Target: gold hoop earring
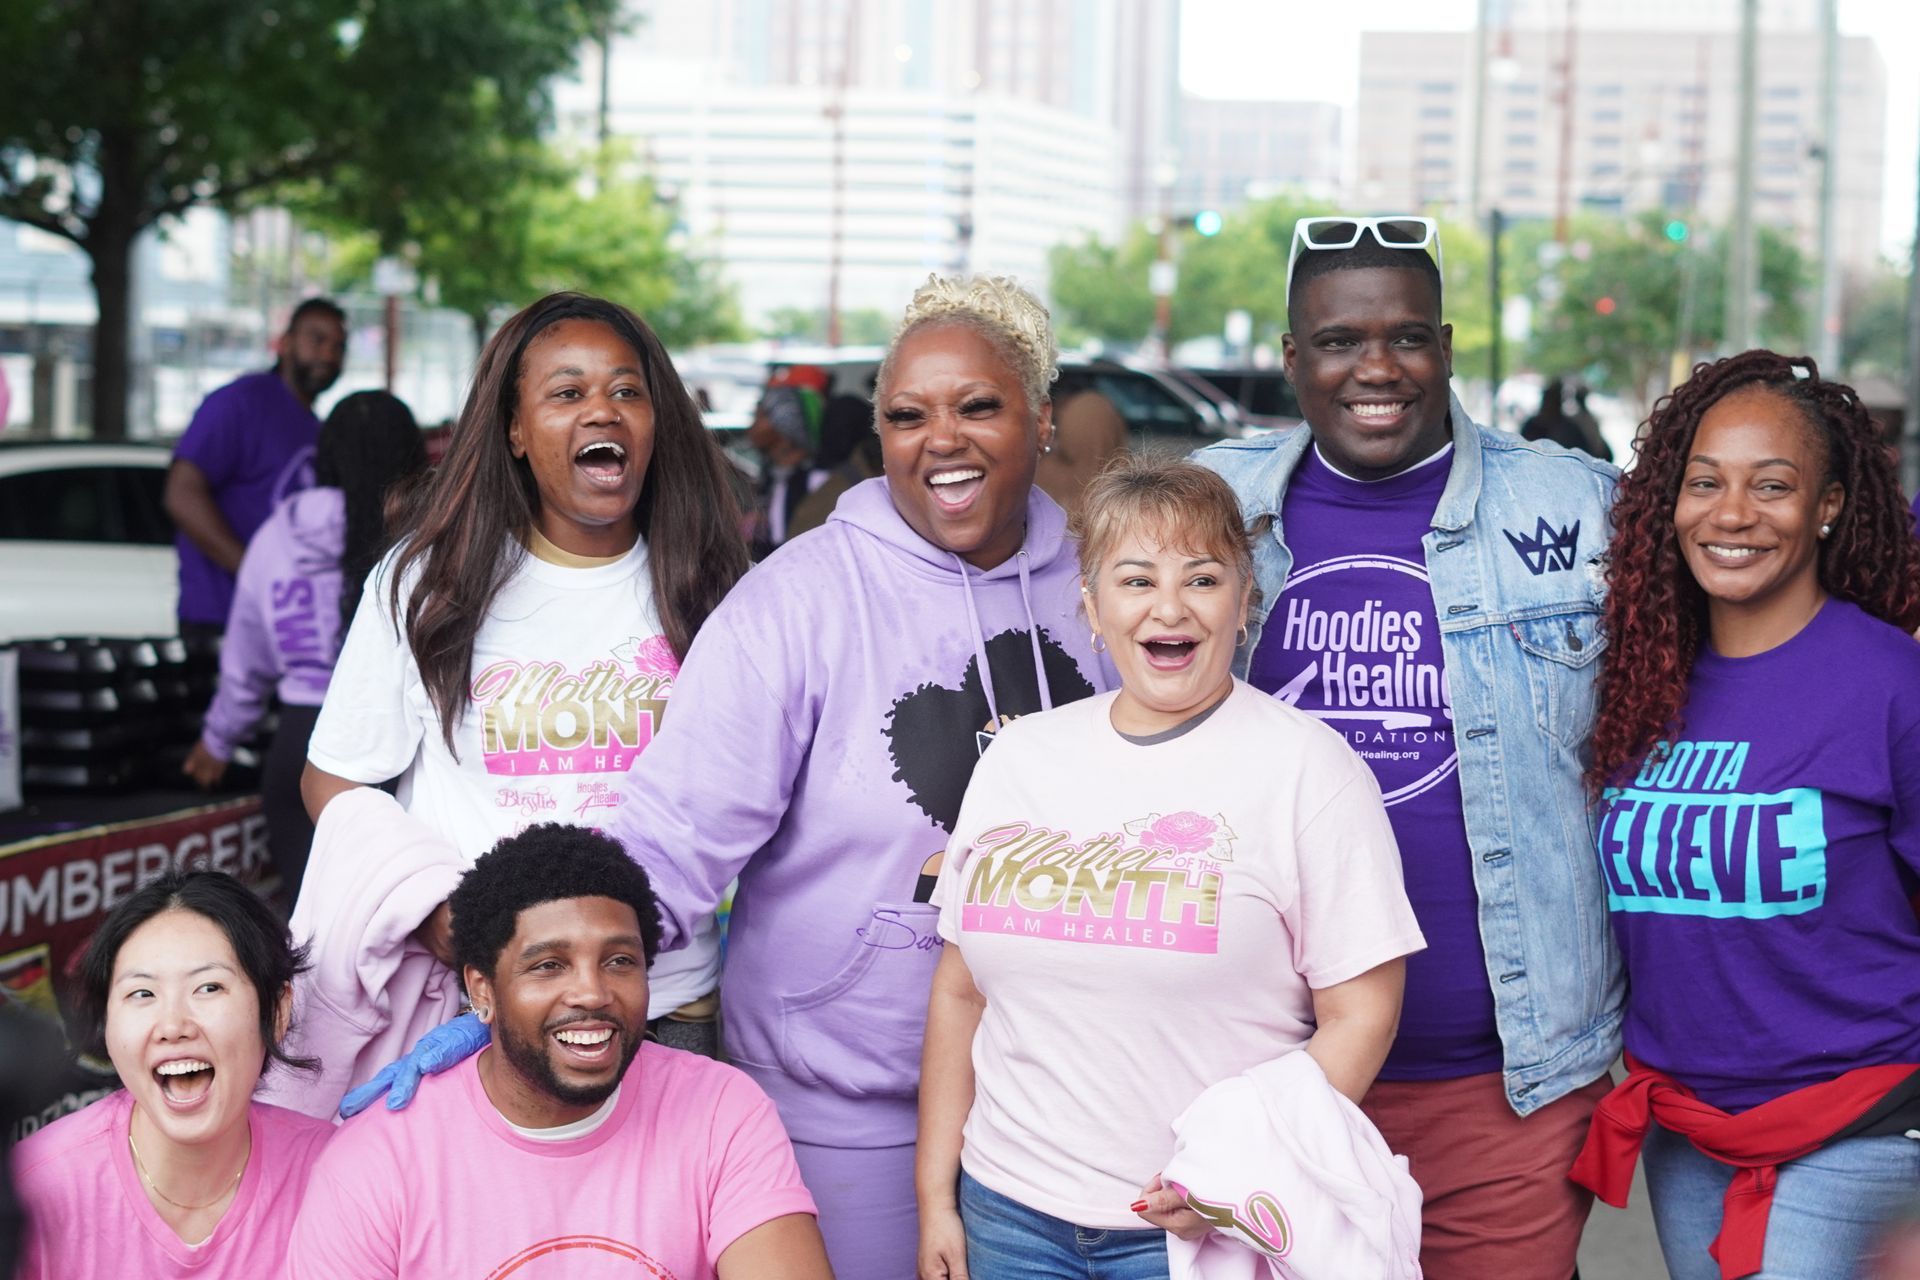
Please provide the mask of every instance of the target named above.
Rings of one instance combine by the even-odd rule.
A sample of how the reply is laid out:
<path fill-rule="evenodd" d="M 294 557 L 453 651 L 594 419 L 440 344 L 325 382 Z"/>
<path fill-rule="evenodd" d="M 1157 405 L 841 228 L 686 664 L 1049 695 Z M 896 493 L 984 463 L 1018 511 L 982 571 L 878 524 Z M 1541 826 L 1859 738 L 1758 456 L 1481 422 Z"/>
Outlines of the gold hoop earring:
<path fill-rule="evenodd" d="M 1244 623 L 1239 629 L 1236 641 L 1236 648 L 1243 647 L 1250 641 L 1250 631 Z"/>
<path fill-rule="evenodd" d="M 1097 632 L 1090 632 L 1090 647 L 1095 654 L 1106 653 L 1106 647 L 1103 636 Z"/>

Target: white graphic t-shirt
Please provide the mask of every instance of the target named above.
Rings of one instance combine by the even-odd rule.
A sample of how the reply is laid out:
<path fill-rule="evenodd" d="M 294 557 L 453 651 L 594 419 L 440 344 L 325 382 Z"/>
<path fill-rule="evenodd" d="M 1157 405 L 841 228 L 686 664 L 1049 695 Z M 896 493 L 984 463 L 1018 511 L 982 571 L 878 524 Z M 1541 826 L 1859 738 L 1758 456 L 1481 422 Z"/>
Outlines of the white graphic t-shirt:
<path fill-rule="evenodd" d="M 1177 737 L 1144 745 L 1121 736 L 1109 723 L 1113 693 L 1019 719 L 1003 730 L 974 771 L 936 891 L 942 939 L 958 946 L 987 1004 L 972 1048 L 976 1096 L 964 1130 L 963 1167 L 984 1186 L 1039 1211 L 1089 1228 L 1141 1227 L 1128 1206 L 1172 1154 L 1171 1122 L 1205 1087 L 1302 1046 L 1315 1030 L 1311 995 L 1425 945 L 1402 886 L 1399 856 L 1373 775 L 1336 733 L 1311 717 L 1238 682 L 1226 700 L 1203 722 Z"/>
<path fill-rule="evenodd" d="M 564 822 L 605 829 L 621 799 L 620 782 L 656 734 L 679 669 L 652 600 L 644 541 L 618 561 L 586 568 L 552 564 L 524 552 L 476 637 L 467 704 L 449 749 L 404 636 L 394 624 L 386 586 L 389 561 L 369 578 L 310 741 L 307 757 L 317 767 L 357 783 L 377 784 L 398 776 L 397 798 L 405 808 L 474 859 L 502 838 L 538 822 Z M 658 956 L 650 970 L 650 1018 L 712 993 L 718 983 L 718 942 L 711 923 L 683 949 Z"/>

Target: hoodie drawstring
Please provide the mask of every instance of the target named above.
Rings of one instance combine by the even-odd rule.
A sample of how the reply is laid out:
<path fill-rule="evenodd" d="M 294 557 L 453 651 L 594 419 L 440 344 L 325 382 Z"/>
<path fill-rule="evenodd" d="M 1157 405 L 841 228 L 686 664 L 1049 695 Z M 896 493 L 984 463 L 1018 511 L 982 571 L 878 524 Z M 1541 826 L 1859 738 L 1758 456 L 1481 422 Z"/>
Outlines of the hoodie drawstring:
<path fill-rule="evenodd" d="M 996 732 L 1001 725 L 990 663 L 971 585 L 972 574 L 964 561 L 955 554 L 954 559 L 961 578 L 976 661 L 989 710 L 990 722 Z M 1041 711 L 1054 709 L 1039 637 L 1039 626 L 1035 618 L 1031 601 L 1028 553 L 1023 548 L 1017 555 L 1018 580 L 1025 614 Z"/>
<path fill-rule="evenodd" d="M 1038 636 L 1038 626 L 1034 616 L 1030 593 L 1029 560 L 1028 554 L 1024 546 L 1018 554 L 1018 574 L 1021 593 L 1028 624 L 1028 630 L 1034 662 L 1038 694 L 1042 711 L 1051 710 L 1053 706 L 1050 693 L 1050 686 L 1045 672 L 1043 655 Z"/>

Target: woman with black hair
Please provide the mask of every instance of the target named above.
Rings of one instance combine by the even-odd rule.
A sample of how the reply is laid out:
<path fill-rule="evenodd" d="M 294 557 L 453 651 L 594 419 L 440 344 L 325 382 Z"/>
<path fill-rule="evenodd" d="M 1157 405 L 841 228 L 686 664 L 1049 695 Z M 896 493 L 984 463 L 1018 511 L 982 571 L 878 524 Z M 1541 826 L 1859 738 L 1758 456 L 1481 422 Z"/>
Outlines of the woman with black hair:
<path fill-rule="evenodd" d="M 681 661 L 698 630 L 748 564 L 725 461 L 655 334 L 626 307 L 578 294 L 557 292 L 527 307 L 499 329 L 484 349 L 449 448 L 391 556 L 376 569 L 349 632 L 310 745 L 302 790 L 313 818 L 340 792 L 399 778 L 398 802 L 470 862 L 501 839 L 541 820 L 609 826 L 620 802 L 620 782 L 657 733 Z M 651 973 L 653 1031 L 668 1042 L 711 1053 L 715 1042 L 711 994 L 718 985 L 718 947 L 710 915 L 686 949 L 659 958 Z M 444 904 L 423 921 L 417 940 L 444 963 L 451 962 Z M 326 876 L 324 827 L 313 875 Z"/>
<path fill-rule="evenodd" d="M 1920 551 L 1884 438 L 1851 388 L 1821 378 L 1813 361 L 1754 351 L 1704 366 L 1656 407 L 1614 506 L 1603 670 L 1589 781 L 1598 797 L 1598 854 L 1630 987 L 1624 1029 L 1629 1078 L 1601 1103 L 1574 1179 L 1622 1205 L 1637 1154 L 1643 1160 L 1665 1263 L 1676 1280 L 1755 1275 L 1796 1280 L 1858 1275 L 1878 1223 L 1912 1198 L 1920 1172 L 1920 918 L 1920 645 Z"/>
<path fill-rule="evenodd" d="M 239 1280 L 280 1274 L 294 1219 L 313 1163 L 333 1126 L 253 1099 L 263 1076 L 276 1067 L 304 1069 L 312 1064 L 286 1057 L 280 1045 L 289 1021 L 292 982 L 305 960 L 274 913 L 246 887 L 226 875 L 206 871 L 169 874 L 134 893 L 111 912 L 88 948 L 81 971 L 80 1014 L 86 1042 L 111 1060 L 124 1088 L 28 1137 L 12 1154 L 13 1174 L 30 1222 L 17 1280 L 120 1280 L 125 1277 Z"/>
<path fill-rule="evenodd" d="M 365 391 L 348 396 L 335 406 L 319 433 L 315 459 L 316 486 L 283 500 L 249 544 L 241 564 L 221 652 L 220 681 L 200 738 L 181 771 L 208 789 L 221 782 L 236 745 L 253 731 L 273 694 L 280 700 L 279 723 L 263 766 L 262 793 L 272 859 L 289 902 L 296 900 L 314 832 L 299 791 L 307 744 L 366 577 L 389 547 L 387 496 L 426 471 L 426 449 L 413 415 L 402 401 L 383 391 Z"/>

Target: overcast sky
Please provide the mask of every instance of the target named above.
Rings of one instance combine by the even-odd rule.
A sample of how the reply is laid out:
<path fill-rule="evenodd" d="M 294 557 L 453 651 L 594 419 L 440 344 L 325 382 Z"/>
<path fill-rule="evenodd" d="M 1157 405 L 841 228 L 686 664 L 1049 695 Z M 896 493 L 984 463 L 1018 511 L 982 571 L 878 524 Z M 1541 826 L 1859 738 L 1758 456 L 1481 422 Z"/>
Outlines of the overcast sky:
<path fill-rule="evenodd" d="M 1182 0 L 1181 75 L 1186 90 L 1210 97 L 1316 99 L 1352 106 L 1357 95 L 1359 30 L 1461 30 L 1473 26 L 1475 0 L 1366 0 L 1358 5 L 1309 0 Z M 1888 142 L 1882 246 L 1889 254 L 1903 254 L 1912 241 L 1920 142 L 1920 4 L 1913 0 L 1839 0 L 1842 32 L 1869 36 L 1876 40 L 1887 69 Z"/>

